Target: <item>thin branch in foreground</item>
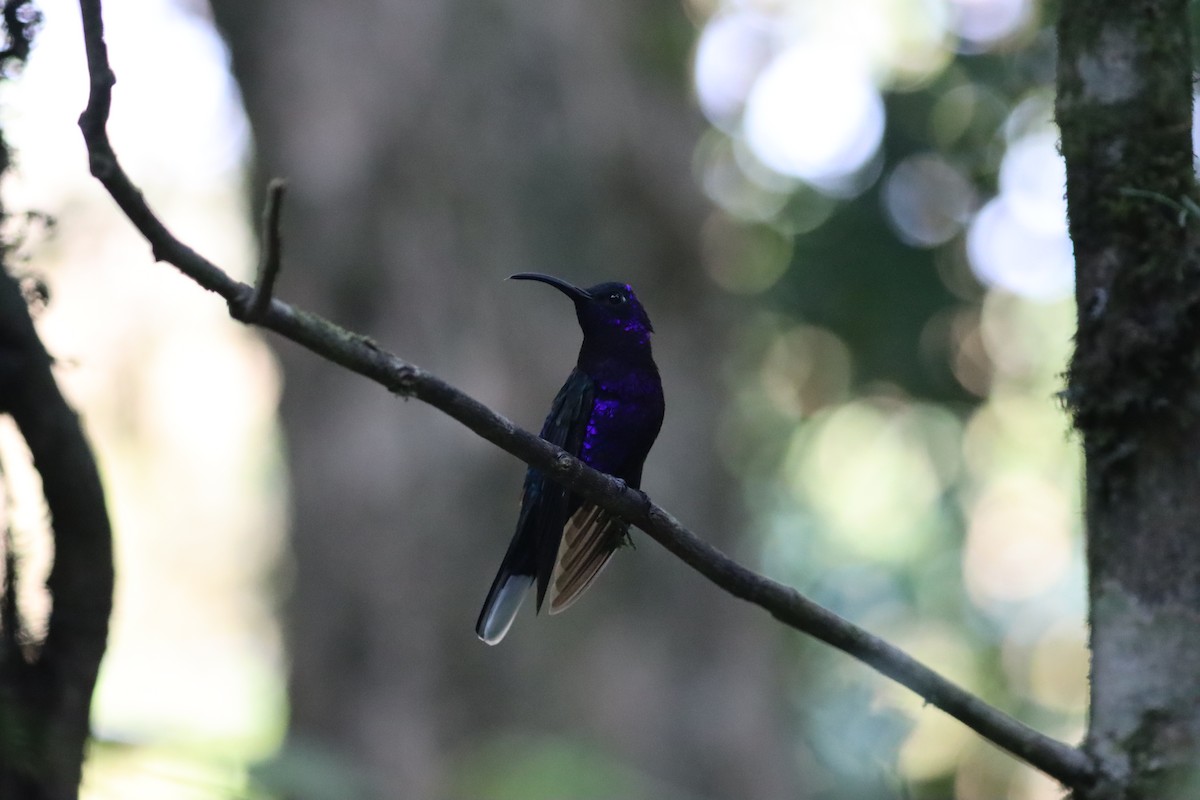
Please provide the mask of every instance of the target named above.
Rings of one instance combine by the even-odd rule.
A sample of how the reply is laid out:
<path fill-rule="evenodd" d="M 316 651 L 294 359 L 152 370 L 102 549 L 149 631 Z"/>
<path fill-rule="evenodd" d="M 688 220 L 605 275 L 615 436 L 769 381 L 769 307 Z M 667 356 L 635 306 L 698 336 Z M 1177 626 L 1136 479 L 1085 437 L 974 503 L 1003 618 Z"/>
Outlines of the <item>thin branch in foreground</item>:
<path fill-rule="evenodd" d="M 844 619 L 792 589 L 747 569 L 695 535 L 642 493 L 629 488 L 516 425 L 430 373 L 379 348 L 372 340 L 276 299 L 269 299 L 256 323 L 402 396 L 414 397 L 446 413 L 483 438 L 639 528 L 723 590 L 760 607 L 786 625 L 828 643 L 914 691 L 929 704 L 945 711 L 999 746 L 1072 788 L 1086 787 L 1094 778 L 1093 762 L 1081 751 L 1031 728 L 956 685 L 891 644 Z M 172 235 L 152 211 L 120 166 L 104 131 L 111 100 L 112 77 L 103 40 L 100 0 L 80 0 L 91 81 L 91 96 L 80 121 L 94 174 L 152 247 L 156 259 L 166 261 L 205 288 L 224 297 L 234 318 L 253 289 L 235 280 Z"/>

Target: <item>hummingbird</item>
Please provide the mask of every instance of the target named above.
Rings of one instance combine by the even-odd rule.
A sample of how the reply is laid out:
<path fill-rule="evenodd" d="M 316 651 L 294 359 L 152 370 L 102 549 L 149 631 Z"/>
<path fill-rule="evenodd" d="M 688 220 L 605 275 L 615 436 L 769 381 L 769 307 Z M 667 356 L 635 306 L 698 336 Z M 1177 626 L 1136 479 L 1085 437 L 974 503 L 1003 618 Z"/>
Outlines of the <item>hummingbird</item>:
<path fill-rule="evenodd" d="M 511 279 L 537 281 L 553 286 L 573 301 L 583 338 L 576 365 L 555 398 L 539 435 L 599 471 L 612 475 L 634 489 L 640 489 L 643 464 L 661 428 L 665 408 L 660 377 L 651 353 L 650 336 L 654 328 L 630 285 L 613 281 L 582 289 L 556 277 L 538 273 L 517 273 Z M 593 581 L 615 551 L 628 541 L 628 524 L 545 477 L 541 471 L 531 466 L 526 474 L 516 529 L 479 616 L 475 633 L 490 646 L 500 642 L 509 629 L 528 590 L 536 583 L 538 611 L 549 596 L 549 614 L 559 613 L 573 603 Z"/>

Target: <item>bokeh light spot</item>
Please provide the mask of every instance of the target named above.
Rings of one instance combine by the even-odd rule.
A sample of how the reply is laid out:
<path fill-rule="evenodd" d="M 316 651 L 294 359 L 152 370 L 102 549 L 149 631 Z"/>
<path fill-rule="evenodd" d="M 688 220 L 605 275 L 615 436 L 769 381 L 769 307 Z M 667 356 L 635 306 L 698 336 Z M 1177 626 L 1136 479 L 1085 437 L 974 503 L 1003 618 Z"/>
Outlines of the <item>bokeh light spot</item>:
<path fill-rule="evenodd" d="M 1026 297 L 1046 301 L 1061 298 L 1071 292 L 1074 280 L 1073 247 L 1067 232 L 1065 196 L 1065 167 L 1057 148 L 1057 129 L 1040 129 L 1011 142 L 1001 165 L 998 196 L 987 203 L 975 218 L 968 235 L 968 253 L 973 270 L 985 284 L 1003 288 Z"/>
<path fill-rule="evenodd" d="M 975 191 L 964 175 L 935 153 L 923 153 L 908 157 L 896 166 L 884 184 L 882 198 L 889 220 L 901 239 L 912 246 L 931 247 L 945 243 L 961 230 L 975 203 Z"/>
<path fill-rule="evenodd" d="M 1081 713 L 1086 710 L 1088 701 L 1088 679 L 1089 657 L 1086 638 L 1086 631 L 1081 624 L 1060 623 L 1048 629 L 1034 646 L 1029 679 L 1029 688 L 1034 699 L 1044 707 L 1064 712 Z"/>
<path fill-rule="evenodd" d="M 864 166 L 878 149 L 884 128 L 884 111 L 882 101 L 865 67 L 845 53 L 820 49 L 801 44 L 793 46 L 781 54 L 763 71 L 747 101 L 744 124 L 747 142 L 764 164 L 783 174 L 795 176 L 820 186 L 838 183 Z"/>
<path fill-rule="evenodd" d="M 999 184 L 1001 193 L 1010 199 L 1012 207 L 1022 224 L 1039 233 L 1063 235 L 1066 231 L 1066 171 L 1064 161 L 1057 148 L 1058 138 L 1057 129 L 1039 131 L 1021 138 L 1009 146 L 1001 165 Z"/>
<path fill-rule="evenodd" d="M 999 287 L 1026 297 L 1046 301 L 1062 298 L 1071 292 L 1074 282 L 1074 261 L 1073 246 L 1065 231 L 1048 233 L 1032 229 L 1021 221 L 1024 214 L 1016 209 L 1008 197 L 1002 194 L 986 204 L 973 221 L 968 234 L 968 253 L 973 271 L 986 285 Z"/>
<path fill-rule="evenodd" d="M 1070 507 L 1060 488 L 1035 478 L 1026 476 L 1002 479 L 990 484 L 971 510 L 967 539 L 963 553 L 964 575 L 968 591 L 978 605 L 987 609 L 995 604 L 1024 600 L 1046 591 L 1064 577 L 1071 560 L 1071 536 Z"/>
<path fill-rule="evenodd" d="M 763 182 L 754 180 L 746 172 L 737 154 L 734 141 L 719 132 L 709 132 L 697 146 L 694 159 L 694 168 L 698 181 L 708 197 L 727 213 L 741 220 L 756 222 L 766 222 L 776 217 L 788 202 L 788 194 L 763 185 Z"/>
<path fill-rule="evenodd" d="M 711 278 L 724 289 L 741 294 L 752 294 L 764 291 L 774 285 L 784 273 L 790 263 L 793 247 L 791 239 L 764 225 L 741 225 L 719 214 L 712 214 L 702 229 L 702 250 L 705 266 Z"/>
<path fill-rule="evenodd" d="M 696 49 L 694 65 L 694 78 L 697 98 L 704 115 L 718 128 L 730 130 L 735 126 L 747 97 L 759 74 L 771 59 L 773 30 L 769 19 L 755 12 L 743 11 L 717 16 L 705 26 Z"/>
<path fill-rule="evenodd" d="M 780 413 L 798 419 L 845 397 L 849 392 L 851 377 L 851 355 L 845 343 L 829 331 L 811 326 L 799 326 L 779 335 L 770 346 L 763 361 L 760 377 L 765 395 Z"/>
<path fill-rule="evenodd" d="M 904 561 L 920 554 L 934 533 L 932 514 L 942 486 L 923 434 L 919 412 L 904 404 L 855 401 L 815 418 L 813 432 L 802 429 L 794 439 L 787 469 L 793 477 L 793 487 L 823 519 L 828 535 L 849 552 L 883 561 Z"/>
<path fill-rule="evenodd" d="M 1014 35 L 1030 20 L 1032 13 L 1030 0 L 951 0 L 951 28 L 963 41 L 965 51 L 978 52 Z"/>

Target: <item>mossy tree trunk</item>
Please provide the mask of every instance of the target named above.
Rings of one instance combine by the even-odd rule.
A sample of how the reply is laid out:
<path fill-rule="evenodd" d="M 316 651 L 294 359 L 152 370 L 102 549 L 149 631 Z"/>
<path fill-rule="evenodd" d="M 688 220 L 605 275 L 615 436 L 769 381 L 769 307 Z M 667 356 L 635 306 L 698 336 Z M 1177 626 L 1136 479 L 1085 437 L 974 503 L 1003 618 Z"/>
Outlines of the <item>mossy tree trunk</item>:
<path fill-rule="evenodd" d="M 1078 332 L 1067 397 L 1085 446 L 1091 645 L 1091 715 L 1086 746 L 1103 775 L 1088 799 L 1157 800 L 1200 797 L 1200 288 L 1196 242 L 1200 221 L 1190 210 L 1195 188 L 1192 145 L 1192 61 L 1187 0 L 1140 0 L 1123 4 L 1100 0 L 1066 0 L 1059 23 L 1058 117 L 1067 167 L 1067 198 L 1077 266 Z"/>

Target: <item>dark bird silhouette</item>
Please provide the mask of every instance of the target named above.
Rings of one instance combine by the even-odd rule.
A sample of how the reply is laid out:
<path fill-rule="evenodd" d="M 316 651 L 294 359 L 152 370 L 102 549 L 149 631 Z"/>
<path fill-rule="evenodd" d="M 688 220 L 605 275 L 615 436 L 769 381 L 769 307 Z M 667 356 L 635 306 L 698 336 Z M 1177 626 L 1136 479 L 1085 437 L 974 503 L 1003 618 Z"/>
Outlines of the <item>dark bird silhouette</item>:
<path fill-rule="evenodd" d="M 522 272 L 510 278 L 546 282 L 572 299 L 584 337 L 576 365 L 555 399 L 540 436 L 594 468 L 621 479 L 631 488 L 640 488 L 643 463 L 660 430 L 665 410 L 660 377 L 651 354 L 651 323 L 629 284 L 603 283 L 584 290 L 552 276 Z M 561 612 L 578 598 L 628 536 L 628 524 L 546 478 L 538 469 L 528 468 L 516 530 L 480 614 L 475 631 L 483 641 L 494 646 L 506 635 L 528 589 L 536 579 L 538 611 L 549 596 L 549 614 Z"/>

